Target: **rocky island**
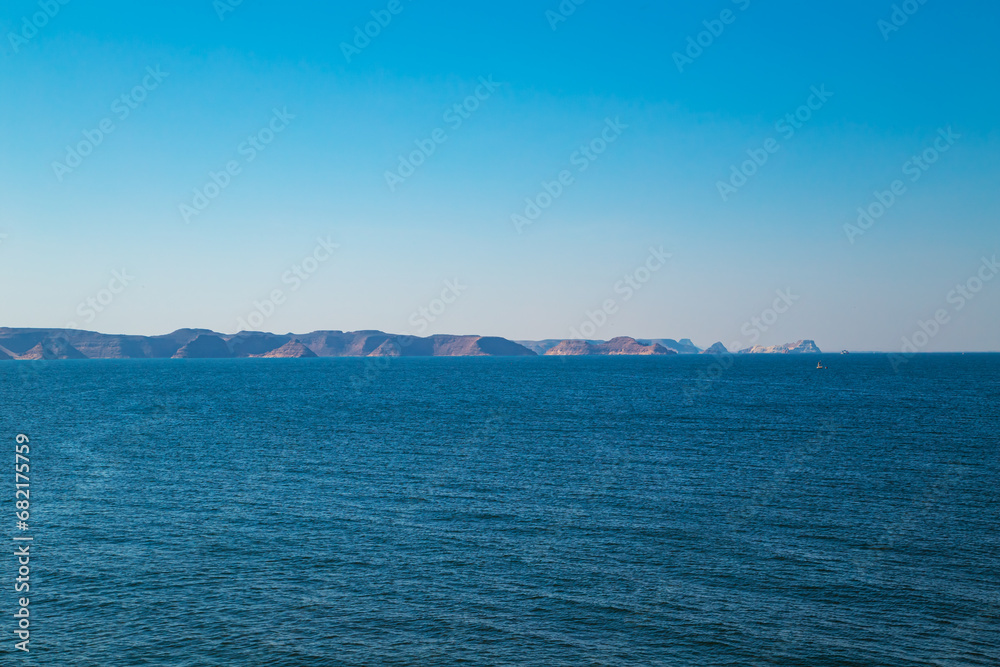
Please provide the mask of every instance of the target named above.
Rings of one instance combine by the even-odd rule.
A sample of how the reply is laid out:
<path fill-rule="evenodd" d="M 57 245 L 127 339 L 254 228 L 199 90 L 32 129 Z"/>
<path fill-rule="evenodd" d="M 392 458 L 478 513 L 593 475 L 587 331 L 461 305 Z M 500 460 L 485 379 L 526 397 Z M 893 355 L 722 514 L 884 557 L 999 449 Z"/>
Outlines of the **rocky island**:
<path fill-rule="evenodd" d="M 0 361 L 27 360 L 116 359 L 171 359 L 286 358 L 343 357 L 537 356 L 668 356 L 680 354 L 728 354 L 726 348 L 718 343 L 703 351 L 689 340 L 617 338 L 607 341 L 571 339 L 551 339 L 536 341 L 514 341 L 499 337 L 471 335 L 435 335 L 424 337 L 394 334 L 372 330 L 351 332 L 335 331 L 317 331 L 306 334 L 280 334 L 244 331 L 236 334 L 225 334 L 203 329 L 180 329 L 169 334 L 154 336 L 106 334 L 72 329 L 0 328 Z M 805 340 L 785 345 L 768 347 L 755 346 L 740 353 L 789 353 L 820 352 L 813 341 Z"/>
<path fill-rule="evenodd" d="M 750 348 L 738 351 L 742 354 L 790 354 L 813 353 L 820 353 L 821 351 L 813 340 L 801 340 L 794 343 L 772 346 L 762 346 L 758 345 Z"/>
<path fill-rule="evenodd" d="M 632 338 L 626 337 L 618 337 L 606 342 L 597 342 L 575 339 L 562 341 L 546 351 L 544 355 L 628 355 L 632 356 L 647 355 L 672 355 L 678 353 L 657 343 L 643 344 Z"/>

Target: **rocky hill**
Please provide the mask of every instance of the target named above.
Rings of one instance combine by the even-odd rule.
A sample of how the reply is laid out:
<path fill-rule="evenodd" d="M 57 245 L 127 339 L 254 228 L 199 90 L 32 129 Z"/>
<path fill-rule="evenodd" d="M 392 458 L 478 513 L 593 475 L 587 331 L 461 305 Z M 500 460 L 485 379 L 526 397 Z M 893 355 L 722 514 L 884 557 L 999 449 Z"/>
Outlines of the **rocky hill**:
<path fill-rule="evenodd" d="M 499 337 L 435 335 L 427 338 L 389 334 L 378 331 L 344 332 L 340 331 L 318 331 L 302 335 L 249 332 L 227 335 L 203 329 L 183 329 L 161 336 L 116 335 L 85 331 L 60 329 L 22 329 L 0 328 L 0 361 L 18 359 L 25 360 L 54 359 L 241 358 L 376 356 L 535 356 L 535 352 L 509 340 Z"/>
<path fill-rule="evenodd" d="M 523 346 L 539 355 L 543 355 L 550 349 L 561 343 L 565 339 L 544 339 L 542 340 L 517 340 L 516 343 Z M 591 340 L 586 342 L 599 343 L 604 341 Z"/>
<path fill-rule="evenodd" d="M 676 352 L 680 354 L 698 354 L 702 350 L 696 346 L 690 339 L 685 338 L 679 341 L 672 339 L 638 339 L 641 344 L 659 344 L 668 349 Z"/>
<path fill-rule="evenodd" d="M 605 355 L 626 355 L 633 356 L 656 355 L 672 355 L 678 353 L 658 344 L 644 344 L 630 337 L 618 337 L 606 342 L 596 342 L 574 339 L 562 341 L 545 352 L 545 355 L 576 356 Z"/>
<path fill-rule="evenodd" d="M 514 341 L 498 337 L 470 335 L 435 335 L 424 337 L 394 334 L 373 330 L 350 332 L 336 331 L 316 331 L 305 334 L 280 334 L 246 331 L 235 334 L 223 334 L 204 329 L 180 329 L 169 334 L 154 336 L 118 335 L 67 329 L 30 329 L 0 328 L 0 360 L 115 359 L 162 359 L 356 357 L 506 356 L 529 356 L 654 355 L 695 354 L 702 351 L 689 340 L 616 338 L 609 341 L 570 339 L 562 340 Z M 821 352 L 812 340 L 803 340 L 795 343 L 768 347 L 758 346 L 739 351 L 744 354 Z M 710 354 L 727 354 L 726 348 L 719 342 L 703 352 Z"/>
<path fill-rule="evenodd" d="M 319 356 L 297 339 L 293 339 L 280 347 L 260 355 L 253 355 L 262 358 L 315 358 Z"/>
<path fill-rule="evenodd" d="M 172 357 L 180 359 L 185 358 L 230 358 L 234 356 L 232 351 L 223 337 L 215 334 L 203 334 L 181 347 Z"/>
<path fill-rule="evenodd" d="M 685 338 L 679 341 L 672 339 L 634 339 L 641 345 L 650 346 L 656 344 L 680 354 L 698 354 L 701 350 L 689 339 Z M 544 339 L 535 341 L 529 340 L 518 340 L 517 343 L 541 355 L 545 354 L 551 349 L 564 342 L 564 339 Z M 607 342 L 602 340 L 584 340 L 583 342 L 595 345 L 601 345 Z M 574 340 L 582 340 L 584 339 L 570 339 Z"/>
<path fill-rule="evenodd" d="M 813 340 L 801 340 L 793 343 L 771 346 L 762 346 L 758 345 L 751 348 L 740 350 L 739 354 L 790 354 L 813 353 L 822 353 Z"/>

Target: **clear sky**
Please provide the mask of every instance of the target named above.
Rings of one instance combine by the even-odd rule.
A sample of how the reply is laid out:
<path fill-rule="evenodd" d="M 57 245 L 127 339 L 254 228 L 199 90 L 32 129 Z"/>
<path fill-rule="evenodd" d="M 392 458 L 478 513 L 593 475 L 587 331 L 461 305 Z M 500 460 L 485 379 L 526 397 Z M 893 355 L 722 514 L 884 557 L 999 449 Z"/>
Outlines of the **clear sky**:
<path fill-rule="evenodd" d="M 113 333 L 163 333 L 182 327 L 287 331 L 379 329 L 402 333 L 480 333 L 516 338 L 614 337 L 689 337 L 699 344 L 773 344 L 811 337 L 824 349 L 899 350 L 905 337 L 924 350 L 1000 350 L 1000 279 L 988 261 L 1000 252 L 1000 96 L 998 92 L 1000 5 L 966 0 L 896 3 L 852 0 L 834 3 L 747 0 L 665 4 L 645 0 L 487 3 L 371 0 L 331 3 L 255 0 L 98 1 L 8 0 L 0 11 L 0 199 L 0 326 L 77 327 Z M 860 207 L 878 214 L 858 222 Z"/>

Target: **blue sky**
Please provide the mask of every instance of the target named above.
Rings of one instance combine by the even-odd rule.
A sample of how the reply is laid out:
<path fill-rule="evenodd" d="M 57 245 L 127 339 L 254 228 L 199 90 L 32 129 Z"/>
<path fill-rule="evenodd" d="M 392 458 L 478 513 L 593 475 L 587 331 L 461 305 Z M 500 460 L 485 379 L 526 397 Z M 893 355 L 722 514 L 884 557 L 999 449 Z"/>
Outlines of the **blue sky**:
<path fill-rule="evenodd" d="M 52 327 L 70 324 L 99 331 L 154 334 L 190 325 L 232 332 L 248 321 L 275 332 L 374 328 L 403 333 L 481 333 L 517 338 L 563 338 L 589 321 L 595 337 L 689 337 L 699 344 L 772 344 L 813 337 L 823 349 L 895 350 L 925 327 L 919 350 L 1000 350 L 1000 280 L 986 280 L 965 298 L 953 290 L 990 273 L 982 261 L 1000 253 L 997 66 L 1000 7 L 986 2 L 912 2 L 895 14 L 893 2 L 797 3 L 719 0 L 669 8 L 649 1 L 562 3 L 551 1 L 483 5 L 413 0 L 339 3 L 323 10 L 303 2 L 208 0 L 150 3 L 10 0 L 0 16 L 0 114 L 0 296 L 2 325 Z M 865 230 L 857 227 L 858 207 L 869 209 L 896 180 L 901 192 Z M 517 221 L 538 197 L 548 206 L 528 225 Z M 670 254 L 664 265 L 644 274 L 652 247 Z M 771 312 L 779 289 L 794 297 L 776 318 Z M 753 173 L 724 195 L 733 167 Z M 423 145 L 412 175 L 398 167 Z M 639 270 L 639 290 L 615 289 Z M 367 24 L 374 36 L 345 51 Z M 776 123 L 799 112 L 794 133 Z M 927 322 L 944 309 L 947 316 L 937 329 Z M 461 287 L 444 303 L 447 280 Z M 926 151 L 933 164 L 911 162 Z"/>

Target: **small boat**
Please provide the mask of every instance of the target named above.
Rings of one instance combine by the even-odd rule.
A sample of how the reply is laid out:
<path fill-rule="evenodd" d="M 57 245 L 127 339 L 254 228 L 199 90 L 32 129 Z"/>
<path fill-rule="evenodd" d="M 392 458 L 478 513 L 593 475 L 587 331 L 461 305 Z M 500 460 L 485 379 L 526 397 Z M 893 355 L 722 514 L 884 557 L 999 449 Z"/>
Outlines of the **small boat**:
<path fill-rule="evenodd" d="M 845 349 L 846 350 L 842 350 L 841 354 L 844 355 L 850 354 L 850 352 L 849 351 Z"/>
<path fill-rule="evenodd" d="M 827 369 L 828 367 L 823 365 L 822 362 L 818 362 L 816 369 Z"/>

